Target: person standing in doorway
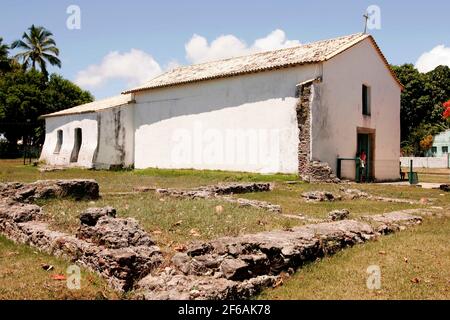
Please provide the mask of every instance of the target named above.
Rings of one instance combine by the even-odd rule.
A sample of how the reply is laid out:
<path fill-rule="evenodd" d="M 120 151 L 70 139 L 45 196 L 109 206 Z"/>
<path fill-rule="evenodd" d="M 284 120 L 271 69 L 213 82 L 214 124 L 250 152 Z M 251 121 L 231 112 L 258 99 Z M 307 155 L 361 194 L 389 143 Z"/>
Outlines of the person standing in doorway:
<path fill-rule="evenodd" d="M 367 159 L 367 155 L 364 150 L 362 150 L 360 156 L 360 164 L 361 172 L 360 176 L 361 182 L 366 182 L 366 169 Z"/>

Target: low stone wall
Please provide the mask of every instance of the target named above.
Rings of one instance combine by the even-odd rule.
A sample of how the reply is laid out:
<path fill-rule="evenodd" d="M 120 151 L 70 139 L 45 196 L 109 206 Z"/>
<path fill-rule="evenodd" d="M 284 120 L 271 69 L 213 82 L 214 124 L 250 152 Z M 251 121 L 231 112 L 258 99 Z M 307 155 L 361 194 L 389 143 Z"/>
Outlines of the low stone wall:
<path fill-rule="evenodd" d="M 272 190 L 271 183 L 231 183 L 229 184 L 221 184 L 188 189 L 157 189 L 156 191 L 161 194 L 175 197 L 192 198 L 205 198 L 222 195 L 242 194 L 246 193 L 263 192 L 267 192 Z"/>
<path fill-rule="evenodd" d="M 30 202 L 39 199 L 60 198 L 71 197 L 77 200 L 85 199 L 88 200 L 94 200 L 99 198 L 99 188 L 98 184 L 95 180 L 77 179 L 72 180 L 40 180 L 33 183 L 0 183 L 0 197 L 7 197 L 22 202 Z"/>
<path fill-rule="evenodd" d="M 136 282 L 162 263 L 163 258 L 160 250 L 145 231 L 140 228 L 136 220 L 116 218 L 116 211 L 112 208 L 90 208 L 80 215 L 80 226 L 75 236 L 56 231 L 50 230 L 48 224 L 42 221 L 42 208 L 29 202 L 39 199 L 71 197 L 77 199 L 96 199 L 99 195 L 98 183 L 93 180 L 49 180 L 26 184 L 16 183 L 0 184 L 0 232 L 13 241 L 30 245 L 50 254 L 67 258 L 75 263 L 83 265 L 105 277 L 113 288 L 123 291 L 132 289 Z"/>
<path fill-rule="evenodd" d="M 236 237 L 226 237 L 203 243 L 195 243 L 189 246 L 186 252 L 177 254 L 172 258 L 173 267 L 168 267 L 160 275 L 150 275 L 139 281 L 136 287 L 138 296 L 143 299 L 244 299 L 256 294 L 265 288 L 278 285 L 282 282 L 281 274 L 291 274 L 306 262 L 331 254 L 350 246 L 374 239 L 382 234 L 397 231 L 420 223 L 423 219 L 405 212 L 396 212 L 387 214 L 364 217 L 367 222 L 348 220 L 308 225 L 283 231 L 271 231 Z"/>
<path fill-rule="evenodd" d="M 352 189 L 340 188 L 339 193 L 334 193 L 326 191 L 311 191 L 303 193 L 301 196 L 306 202 L 321 202 L 346 200 L 365 199 L 374 201 L 385 202 L 397 203 L 414 204 L 422 204 L 420 201 L 409 199 L 390 198 L 388 197 L 374 196 L 356 189 Z M 427 201 L 431 201 L 428 198 Z"/>
<path fill-rule="evenodd" d="M 116 219 L 109 209 L 92 209 L 81 216 L 84 217 L 76 236 L 69 235 L 61 232 L 50 230 L 48 224 L 40 221 L 41 209 L 35 205 L 18 203 L 4 198 L 0 200 L 0 232 L 12 240 L 35 247 L 44 252 L 57 256 L 61 256 L 69 259 L 75 263 L 85 266 L 106 278 L 112 287 L 121 291 L 130 290 L 136 281 L 148 274 L 162 262 L 163 258 L 160 250 L 149 237 L 138 225 L 134 219 Z M 97 215 L 97 219 L 92 217 L 93 211 Z M 96 221 L 87 225 L 85 221 Z M 90 219 L 86 219 L 87 215 L 91 215 Z"/>
<path fill-rule="evenodd" d="M 156 192 L 162 195 L 179 198 L 200 199 L 217 199 L 228 202 L 237 204 L 243 207 L 250 207 L 267 210 L 271 212 L 281 213 L 281 206 L 262 201 L 239 198 L 234 198 L 226 195 L 240 194 L 258 192 L 267 192 L 272 190 L 271 183 L 234 183 L 232 184 L 222 184 L 189 189 L 157 189 Z"/>
<path fill-rule="evenodd" d="M 0 232 L 14 241 L 31 245 L 42 251 L 58 256 L 63 256 L 78 264 L 83 265 L 105 277 L 113 288 L 123 291 L 134 290 L 135 297 L 143 299 L 243 299 L 251 297 L 265 288 L 280 285 L 283 276 L 291 274 L 305 263 L 332 254 L 347 247 L 373 240 L 382 235 L 401 230 L 421 223 L 422 218 L 412 214 L 421 212 L 417 210 L 408 210 L 364 217 L 360 220 L 346 220 L 348 211 L 333 212 L 330 219 L 344 220 L 307 225 L 286 230 L 277 230 L 232 237 L 225 237 L 207 242 L 198 242 L 190 244 L 185 251 L 174 255 L 169 266 L 162 271 L 157 271 L 163 262 L 162 253 L 150 237 L 138 224 L 136 220 L 116 218 L 116 210 L 110 207 L 102 208 L 91 208 L 80 214 L 80 226 L 75 236 L 48 229 L 48 225 L 42 221 L 42 209 L 34 204 L 18 202 L 17 198 L 26 201 L 50 195 L 71 196 L 70 192 L 39 192 L 40 188 L 31 187 L 32 193 L 23 193 L 23 186 L 13 185 L 16 193 L 3 190 L 0 194 Z M 358 190 L 342 190 L 352 198 L 370 196 Z M 42 186 L 57 186 L 56 190 L 66 183 L 58 184 L 46 182 Z M 9 194 L 8 198 L 2 194 Z"/>

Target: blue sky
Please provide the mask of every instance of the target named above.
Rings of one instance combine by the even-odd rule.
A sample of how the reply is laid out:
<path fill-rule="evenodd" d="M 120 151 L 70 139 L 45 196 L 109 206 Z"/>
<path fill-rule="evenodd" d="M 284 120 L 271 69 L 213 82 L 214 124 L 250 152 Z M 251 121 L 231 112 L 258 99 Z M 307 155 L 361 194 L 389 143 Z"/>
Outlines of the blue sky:
<path fill-rule="evenodd" d="M 249 52 L 255 48 L 255 39 L 264 39 L 276 30 L 284 32 L 273 35 L 283 45 L 295 40 L 304 43 L 363 31 L 362 15 L 370 4 L 381 8 L 381 29 L 371 31 L 389 61 L 394 64 L 415 63 L 421 55 L 442 44 L 430 59 L 441 61 L 444 65 L 450 60 L 450 28 L 449 24 L 450 2 L 443 0 L 413 1 L 350 0 L 346 1 L 260 0 L 235 0 L 219 1 L 207 0 L 178 1 L 174 0 L 154 1 L 129 0 L 125 1 L 45 0 L 2 0 L 2 9 L 0 13 L 0 35 L 7 44 L 18 38 L 31 24 L 42 25 L 51 30 L 61 51 L 62 69 L 50 69 L 90 90 L 98 99 L 113 95 L 147 77 L 151 77 L 173 65 L 195 63 L 216 57 L 220 58 L 224 51 Z M 66 26 L 67 15 L 66 10 L 69 5 L 78 5 L 81 10 L 81 30 L 69 30 Z M 195 34 L 200 36 L 192 43 L 187 51 L 186 46 Z M 218 38 L 222 40 L 212 47 L 211 42 Z M 232 35 L 235 37 L 219 38 L 224 35 Z M 121 66 L 130 64 L 126 71 Z"/>

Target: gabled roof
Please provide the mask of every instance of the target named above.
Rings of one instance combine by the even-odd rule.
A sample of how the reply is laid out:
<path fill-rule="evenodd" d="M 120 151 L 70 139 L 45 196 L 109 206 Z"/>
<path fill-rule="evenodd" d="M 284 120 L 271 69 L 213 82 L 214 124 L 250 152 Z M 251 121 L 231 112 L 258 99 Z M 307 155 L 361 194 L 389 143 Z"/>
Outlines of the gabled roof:
<path fill-rule="evenodd" d="M 150 89 L 160 88 L 183 84 L 228 77 L 276 69 L 326 61 L 366 39 L 370 39 L 381 56 L 384 62 L 397 82 L 401 84 L 393 72 L 390 68 L 388 63 L 372 36 L 361 33 L 325 40 L 288 48 L 258 53 L 250 55 L 199 64 L 176 68 L 161 75 L 138 87 L 125 91 L 124 94 L 133 93 Z"/>
<path fill-rule="evenodd" d="M 40 118 L 44 118 L 61 116 L 88 113 L 96 112 L 98 111 L 129 104 L 134 102 L 132 100 L 131 94 L 124 94 L 105 99 L 96 101 L 71 108 L 52 113 L 40 116 Z"/>

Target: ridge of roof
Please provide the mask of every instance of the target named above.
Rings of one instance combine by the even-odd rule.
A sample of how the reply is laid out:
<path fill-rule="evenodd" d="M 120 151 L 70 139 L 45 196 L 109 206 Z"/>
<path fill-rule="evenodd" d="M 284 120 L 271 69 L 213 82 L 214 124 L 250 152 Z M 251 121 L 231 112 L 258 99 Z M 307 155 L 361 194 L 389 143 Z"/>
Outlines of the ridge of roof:
<path fill-rule="evenodd" d="M 362 33 L 353 34 L 314 42 L 292 47 L 260 52 L 242 56 L 212 61 L 175 68 L 162 74 L 157 76 L 141 86 L 124 91 L 124 94 L 165 87 L 234 76 L 251 73 L 255 73 L 275 69 L 325 61 L 346 50 L 356 44 L 372 36 Z"/>

